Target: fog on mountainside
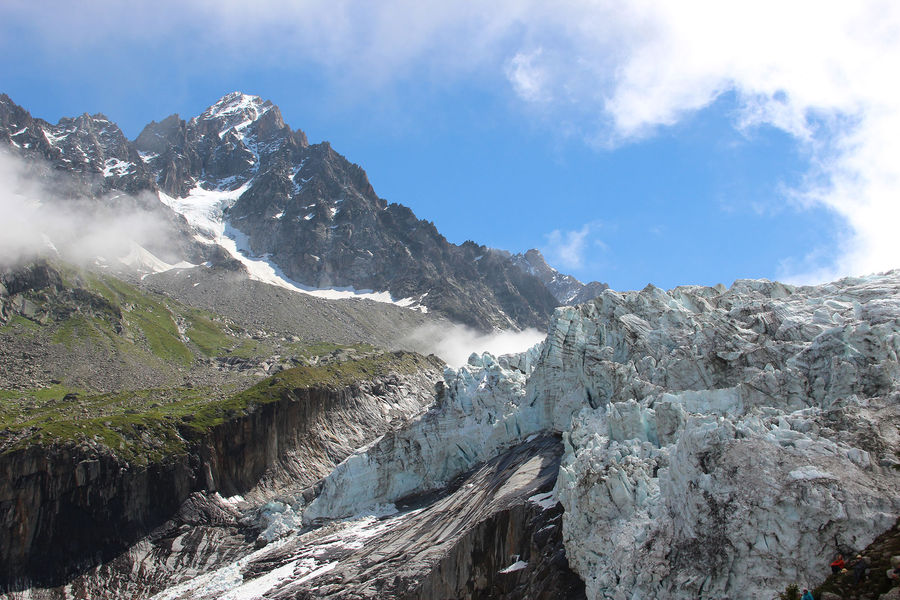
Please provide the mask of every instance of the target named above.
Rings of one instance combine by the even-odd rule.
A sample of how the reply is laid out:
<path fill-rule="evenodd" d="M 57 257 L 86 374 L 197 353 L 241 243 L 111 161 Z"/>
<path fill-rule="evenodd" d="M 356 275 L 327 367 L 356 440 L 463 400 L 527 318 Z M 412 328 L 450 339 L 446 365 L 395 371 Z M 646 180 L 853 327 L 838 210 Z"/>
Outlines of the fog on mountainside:
<path fill-rule="evenodd" d="M 486 352 L 498 356 L 525 351 L 544 340 L 546 333 L 533 328 L 527 328 L 522 331 L 502 331 L 486 334 L 466 326 L 452 323 L 442 324 L 435 323 L 421 326 L 399 341 L 401 346 L 426 354 L 435 354 L 453 368 L 459 368 L 465 364 L 472 353 L 480 354 Z"/>
<path fill-rule="evenodd" d="M 89 263 L 100 257 L 110 261 L 126 257 L 135 251 L 135 246 L 165 246 L 171 240 L 171 229 L 159 215 L 144 207 L 158 201 L 152 193 L 143 191 L 140 198 L 114 190 L 97 201 L 59 195 L 60 186 L 53 183 L 65 177 L 52 173 L 47 166 L 33 160 L 28 161 L 0 151 L 0 214 L 4 215 L 4 231 L 0 239 L 0 262 L 11 265 L 27 261 L 39 255 L 51 255 L 73 263 Z"/>

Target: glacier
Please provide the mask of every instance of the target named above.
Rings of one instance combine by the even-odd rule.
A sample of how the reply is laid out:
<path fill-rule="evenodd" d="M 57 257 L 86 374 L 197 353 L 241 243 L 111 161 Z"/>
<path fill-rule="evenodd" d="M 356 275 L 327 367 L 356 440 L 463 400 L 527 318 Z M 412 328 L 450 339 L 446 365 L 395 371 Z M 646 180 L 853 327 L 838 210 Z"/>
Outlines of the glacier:
<path fill-rule="evenodd" d="M 196 238 L 199 242 L 219 245 L 232 257 L 243 265 L 251 279 L 307 295 L 331 300 L 362 299 L 391 304 L 427 313 L 427 308 L 419 303 L 420 298 L 408 298 L 396 299 L 387 291 L 357 290 L 352 287 L 328 288 L 315 288 L 292 281 L 267 255 L 254 256 L 250 249 L 248 237 L 231 223 L 224 215 L 224 210 L 231 206 L 251 186 L 249 181 L 234 189 L 218 187 L 210 190 L 198 183 L 185 198 L 174 198 L 160 191 L 158 194 L 161 202 L 183 217 L 198 232 Z"/>
<path fill-rule="evenodd" d="M 593 302 L 557 309 L 546 340 L 523 354 L 499 357 L 473 354 L 465 367 L 445 370 L 443 388 L 431 410 L 347 458 L 323 482 L 321 493 L 302 510 L 307 525 L 347 517 L 367 508 L 440 487 L 464 471 L 544 431 L 562 434 L 565 448 L 554 493 L 564 508 L 563 535 L 570 566 L 585 580 L 588 597 L 619 600 L 645 598 L 771 598 L 791 582 L 809 586 L 825 578 L 829 555 L 863 548 L 900 516 L 900 432 L 900 362 L 900 271 L 815 286 L 795 287 L 764 280 L 738 280 L 731 288 L 687 286 L 665 291 L 651 285 L 640 291 L 621 293 L 607 290 Z"/>

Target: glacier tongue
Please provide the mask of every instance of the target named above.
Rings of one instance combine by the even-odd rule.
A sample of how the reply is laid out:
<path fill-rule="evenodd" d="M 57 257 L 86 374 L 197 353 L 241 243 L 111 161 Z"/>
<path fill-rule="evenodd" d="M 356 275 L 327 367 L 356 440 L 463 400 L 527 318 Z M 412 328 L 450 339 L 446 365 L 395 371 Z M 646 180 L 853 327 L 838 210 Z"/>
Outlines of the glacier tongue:
<path fill-rule="evenodd" d="M 590 598 L 770 598 L 789 583 L 812 584 L 824 578 L 828 554 L 862 548 L 900 516 L 898 456 L 900 411 L 900 271 L 798 289 L 769 281 L 738 281 L 730 288 L 681 287 L 667 292 L 651 286 L 639 292 L 606 292 L 592 303 L 558 309 L 545 342 L 527 354 L 510 357 L 474 356 L 464 368 L 445 372 L 445 392 L 427 414 L 344 461 L 324 482 L 323 491 L 304 511 L 305 522 L 349 515 L 368 505 L 393 501 L 407 494 L 436 488 L 473 465 L 540 431 L 562 432 L 566 447 L 555 492 L 565 509 L 564 534 L 569 562 L 585 581 Z"/>
<path fill-rule="evenodd" d="M 367 448 L 347 458 L 324 481 L 322 491 L 304 511 L 303 518 L 306 524 L 324 518 L 340 518 L 355 514 L 371 506 L 395 501 L 410 494 L 442 487 L 459 474 L 494 457 L 500 449 L 543 428 L 533 411 L 524 404 L 526 373 L 530 359 L 538 352 L 536 347 L 527 353 L 497 360 L 489 354 L 471 355 L 468 364 L 457 371 L 445 370 L 445 390 L 430 410 L 404 428 L 388 433 Z"/>

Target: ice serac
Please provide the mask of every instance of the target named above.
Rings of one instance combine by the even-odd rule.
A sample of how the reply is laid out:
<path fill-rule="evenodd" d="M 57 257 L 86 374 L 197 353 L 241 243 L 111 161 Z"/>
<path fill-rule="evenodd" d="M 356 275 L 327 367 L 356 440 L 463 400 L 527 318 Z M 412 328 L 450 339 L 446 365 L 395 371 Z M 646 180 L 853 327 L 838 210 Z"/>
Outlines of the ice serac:
<path fill-rule="evenodd" d="M 558 309 L 545 342 L 526 354 L 513 357 L 474 356 L 462 370 L 445 372 L 445 394 L 427 414 L 342 463 L 324 482 L 322 493 L 303 513 L 308 522 L 350 514 L 369 504 L 393 501 L 413 491 L 435 489 L 469 467 L 542 431 L 561 432 L 566 446 L 555 491 L 565 509 L 564 534 L 568 560 L 585 581 L 589 598 L 770 598 L 792 581 L 814 583 L 824 578 L 823 556 L 860 549 L 896 521 L 900 508 L 897 486 L 900 481 L 900 388 L 900 271 L 813 287 L 793 287 L 766 281 L 738 281 L 730 288 L 682 287 L 667 291 L 650 286 L 636 293 L 605 292 L 591 303 Z"/>
<path fill-rule="evenodd" d="M 742 597 L 771 598 L 789 582 L 815 582 L 824 578 L 824 558 L 832 552 L 860 549 L 893 524 L 900 510 L 897 463 L 898 375 L 900 277 L 894 272 L 883 276 L 846 280 L 819 287 L 795 288 L 765 281 L 738 281 L 729 291 L 691 286 L 666 292 L 652 287 L 630 294 L 606 293 L 595 302 L 559 312 L 540 368 L 531 379 L 536 395 L 581 389 L 587 406 L 574 416 L 557 490 L 567 514 L 564 533 L 570 562 L 586 581 L 589 598 L 715 598 L 741 593 Z"/>
<path fill-rule="evenodd" d="M 456 371 L 446 370 L 444 388 L 433 407 L 421 417 L 399 429 L 388 433 L 371 446 L 345 460 L 324 480 L 321 494 L 304 510 L 304 521 L 311 523 L 322 519 L 346 517 L 376 505 L 393 502 L 407 495 L 440 488 L 464 471 L 496 455 L 497 451 L 525 438 L 543 427 L 531 407 L 524 406 L 526 375 L 537 350 L 533 349 L 528 354 L 496 360 L 491 354 L 471 355 L 468 365 Z"/>

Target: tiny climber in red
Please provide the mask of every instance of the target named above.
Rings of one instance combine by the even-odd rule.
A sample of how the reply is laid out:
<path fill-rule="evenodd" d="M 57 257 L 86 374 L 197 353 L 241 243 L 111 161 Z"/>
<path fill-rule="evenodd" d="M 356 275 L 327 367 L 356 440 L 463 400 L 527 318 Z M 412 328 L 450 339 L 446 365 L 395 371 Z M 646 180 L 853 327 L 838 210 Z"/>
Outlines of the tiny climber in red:
<path fill-rule="evenodd" d="M 832 573 L 837 573 L 845 568 L 845 562 L 841 554 L 838 554 L 835 560 L 830 564 Z"/>

